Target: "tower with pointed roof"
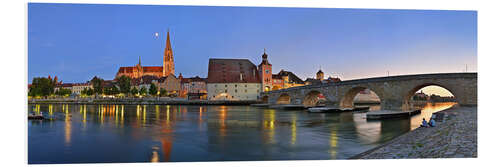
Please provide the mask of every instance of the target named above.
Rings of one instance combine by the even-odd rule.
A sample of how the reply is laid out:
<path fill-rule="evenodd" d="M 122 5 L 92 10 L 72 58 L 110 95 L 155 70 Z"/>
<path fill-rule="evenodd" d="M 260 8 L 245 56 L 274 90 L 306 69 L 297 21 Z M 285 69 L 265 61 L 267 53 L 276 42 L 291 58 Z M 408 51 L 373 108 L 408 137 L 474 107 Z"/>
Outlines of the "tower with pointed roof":
<path fill-rule="evenodd" d="M 170 39 L 169 30 L 167 33 L 166 45 L 164 53 L 163 62 L 163 76 L 165 77 L 169 75 L 170 74 L 175 75 L 175 69 L 173 57 L 173 51 L 171 46 Z"/>
<path fill-rule="evenodd" d="M 264 52 L 262 56 L 262 61 L 258 67 L 258 69 L 262 85 L 262 91 L 270 91 L 272 88 L 272 66 L 269 62 L 267 58 L 268 58 L 268 54 L 267 56 L 266 51 L 264 48 Z"/>
<path fill-rule="evenodd" d="M 321 66 L 319 70 L 316 74 L 316 79 L 322 81 L 324 78 L 324 74 L 321 69 Z"/>

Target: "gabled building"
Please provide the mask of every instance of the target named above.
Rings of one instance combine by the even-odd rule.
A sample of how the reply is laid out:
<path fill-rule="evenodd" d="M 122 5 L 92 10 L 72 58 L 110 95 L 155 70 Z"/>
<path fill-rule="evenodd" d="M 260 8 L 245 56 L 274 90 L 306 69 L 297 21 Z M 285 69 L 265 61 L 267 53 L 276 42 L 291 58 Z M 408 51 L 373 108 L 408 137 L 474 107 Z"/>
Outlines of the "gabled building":
<path fill-rule="evenodd" d="M 171 74 L 170 74 L 168 76 L 160 78 L 158 81 L 158 90 L 164 89 L 166 90 L 168 95 L 175 96 L 180 96 L 181 88 L 181 82 L 182 76 L 176 77 L 175 75 Z"/>
<path fill-rule="evenodd" d="M 287 71 L 286 71 L 282 69 L 279 73 L 275 74 L 273 74 L 272 79 L 272 90 L 276 90 L 289 88 L 299 86 L 304 86 L 305 84 L 305 82 L 294 74 L 293 72 Z"/>
<path fill-rule="evenodd" d="M 72 85 L 72 94 L 80 95 L 82 91 L 86 89 L 89 90 L 87 89 L 91 89 L 93 88 L 91 83 L 89 82 L 85 82 L 87 83 L 76 83 Z"/>
<path fill-rule="evenodd" d="M 180 96 L 189 99 L 189 100 L 194 99 L 206 99 L 207 93 L 206 78 L 201 78 L 198 76 L 190 78 L 181 78 L 181 91 Z"/>
<path fill-rule="evenodd" d="M 207 100 L 257 100 L 262 90 L 262 86 L 260 74 L 258 69 L 252 62 L 247 59 L 209 59 L 209 65 L 207 83 Z"/>

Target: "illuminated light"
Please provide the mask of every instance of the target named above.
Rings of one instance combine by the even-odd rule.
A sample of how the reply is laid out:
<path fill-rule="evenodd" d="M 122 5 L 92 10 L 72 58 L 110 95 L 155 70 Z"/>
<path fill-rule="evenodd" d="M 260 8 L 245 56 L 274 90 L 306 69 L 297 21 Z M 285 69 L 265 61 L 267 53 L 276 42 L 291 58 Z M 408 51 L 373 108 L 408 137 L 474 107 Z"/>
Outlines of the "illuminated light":
<path fill-rule="evenodd" d="M 333 130 L 331 131 L 330 142 L 330 147 L 331 147 L 329 152 L 330 152 L 332 158 L 335 158 L 336 156 L 336 152 L 337 142 L 338 138 L 335 130 Z"/>
<path fill-rule="evenodd" d="M 296 115 L 294 114 L 292 118 L 293 118 L 292 121 L 292 135 L 291 144 L 294 145 L 295 145 L 296 141 L 296 130 L 297 132 L 296 125 Z"/>
<path fill-rule="evenodd" d="M 169 123 L 170 119 L 169 120 L 170 110 L 170 106 L 167 106 L 166 112 L 168 113 L 166 113 L 167 119 L 166 117 L 166 122 Z"/>
<path fill-rule="evenodd" d="M 67 112 L 66 111 L 65 117 L 66 115 L 65 122 L 65 143 L 66 145 L 70 145 L 71 139 L 71 121 L 69 116 Z"/>
<path fill-rule="evenodd" d="M 136 109 L 137 107 L 136 112 L 136 116 L 139 117 L 140 113 L 140 109 L 141 111 L 140 106 L 141 105 L 137 105 Z"/>
<path fill-rule="evenodd" d="M 121 123 L 123 126 L 124 114 L 124 107 L 122 104 L 122 106 L 121 110 L 122 108 L 121 113 Z"/>

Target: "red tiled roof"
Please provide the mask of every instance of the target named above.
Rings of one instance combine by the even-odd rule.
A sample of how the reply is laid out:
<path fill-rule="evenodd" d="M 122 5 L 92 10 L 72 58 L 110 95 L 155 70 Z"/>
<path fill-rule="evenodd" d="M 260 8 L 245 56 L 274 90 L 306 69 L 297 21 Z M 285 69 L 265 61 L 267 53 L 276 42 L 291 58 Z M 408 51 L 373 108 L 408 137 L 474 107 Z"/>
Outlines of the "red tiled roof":
<path fill-rule="evenodd" d="M 133 69 L 136 67 L 120 67 L 118 72 L 121 73 L 133 73 Z"/>
<path fill-rule="evenodd" d="M 251 62 L 247 59 L 209 59 L 209 65 L 207 83 L 260 83 L 260 78 L 256 66 Z"/>
<path fill-rule="evenodd" d="M 146 72 L 163 72 L 163 67 L 161 66 L 143 66 L 143 71 Z"/>

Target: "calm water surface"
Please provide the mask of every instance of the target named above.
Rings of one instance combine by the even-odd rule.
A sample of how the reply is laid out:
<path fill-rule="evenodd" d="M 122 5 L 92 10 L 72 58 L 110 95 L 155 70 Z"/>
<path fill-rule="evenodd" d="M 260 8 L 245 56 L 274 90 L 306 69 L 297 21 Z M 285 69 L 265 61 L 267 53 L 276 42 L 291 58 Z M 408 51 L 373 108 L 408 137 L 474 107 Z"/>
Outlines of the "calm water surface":
<path fill-rule="evenodd" d="M 65 105 L 61 104 L 29 105 L 29 112 L 41 112 L 52 120 L 28 120 L 28 160 L 30 164 L 37 163 L 85 163 L 108 162 L 134 162 L 215 161 L 242 160 L 306 160 L 345 159 L 377 146 L 395 137 L 418 127 L 422 118 L 428 119 L 432 113 L 451 107 L 454 103 L 429 103 L 424 108 L 422 113 L 411 118 L 376 121 L 366 121 L 366 113 L 356 112 L 348 112 L 332 114 L 318 113 L 309 113 L 304 110 L 289 111 L 285 110 L 259 108 L 248 106 L 190 106 L 168 105 Z M 380 106 L 372 106 L 370 110 L 378 110 Z"/>

